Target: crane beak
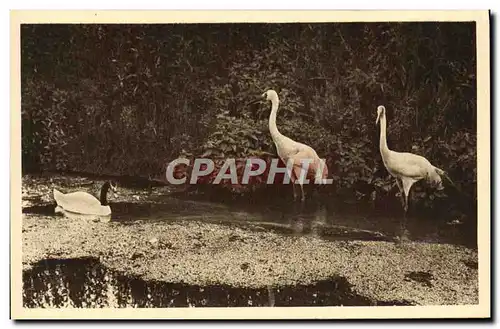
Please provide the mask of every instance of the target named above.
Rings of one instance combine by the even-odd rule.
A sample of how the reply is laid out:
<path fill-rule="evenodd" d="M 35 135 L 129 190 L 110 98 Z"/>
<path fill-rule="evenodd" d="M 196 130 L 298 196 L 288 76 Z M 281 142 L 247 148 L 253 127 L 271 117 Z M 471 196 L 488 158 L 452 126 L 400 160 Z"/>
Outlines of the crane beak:
<path fill-rule="evenodd" d="M 253 100 L 249 102 L 245 105 L 245 107 L 258 103 L 260 103 L 266 100 L 266 95 L 267 97 L 266 93 L 264 93 L 260 95 Z"/>
<path fill-rule="evenodd" d="M 257 98 L 249 102 L 245 105 L 245 107 L 258 103 L 262 101 L 263 100 L 259 97 L 260 98 Z"/>
<path fill-rule="evenodd" d="M 380 112 L 377 116 L 376 122 L 376 126 L 378 124 L 380 117 Z"/>

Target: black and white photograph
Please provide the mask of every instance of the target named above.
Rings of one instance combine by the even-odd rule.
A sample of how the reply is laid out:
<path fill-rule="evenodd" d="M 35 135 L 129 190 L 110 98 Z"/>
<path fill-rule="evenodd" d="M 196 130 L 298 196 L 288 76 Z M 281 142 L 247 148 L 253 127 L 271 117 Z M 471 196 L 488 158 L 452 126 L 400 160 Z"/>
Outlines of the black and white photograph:
<path fill-rule="evenodd" d="M 489 11 L 433 11 L 211 12 L 15 11 L 11 13 L 12 96 L 11 113 L 11 318 L 173 318 L 289 318 L 490 318 L 490 108 Z"/>

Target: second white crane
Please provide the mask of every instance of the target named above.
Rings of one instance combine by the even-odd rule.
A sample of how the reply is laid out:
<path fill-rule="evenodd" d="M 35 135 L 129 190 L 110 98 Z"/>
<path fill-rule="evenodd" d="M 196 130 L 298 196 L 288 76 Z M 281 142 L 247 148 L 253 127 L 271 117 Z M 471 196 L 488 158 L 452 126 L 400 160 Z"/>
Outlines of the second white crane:
<path fill-rule="evenodd" d="M 410 192 L 412 185 L 424 178 L 430 185 L 438 190 L 443 190 L 443 186 L 441 176 L 447 176 L 443 170 L 432 165 L 427 159 L 422 156 L 410 153 L 403 153 L 390 150 L 387 145 L 387 140 L 386 133 L 387 129 L 386 110 L 384 106 L 378 106 L 376 124 L 380 121 L 380 140 L 379 147 L 383 162 L 386 168 L 391 175 L 396 178 L 397 185 L 401 192 L 402 202 L 405 214 L 405 219 L 403 223 L 405 225 L 407 210 L 408 212 L 408 201 Z"/>

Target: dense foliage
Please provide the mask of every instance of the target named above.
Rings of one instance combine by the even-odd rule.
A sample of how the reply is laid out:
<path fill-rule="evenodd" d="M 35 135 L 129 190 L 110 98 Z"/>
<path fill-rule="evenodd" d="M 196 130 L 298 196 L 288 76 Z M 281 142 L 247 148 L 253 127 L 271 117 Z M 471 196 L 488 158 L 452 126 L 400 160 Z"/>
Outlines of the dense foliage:
<path fill-rule="evenodd" d="M 378 129 L 375 123 L 377 105 L 383 104 L 387 107 L 389 148 L 398 151 L 410 151 L 428 157 L 433 164 L 447 171 L 472 202 L 476 197 L 476 86 L 475 27 L 473 23 L 434 23 L 257 24 L 127 25 L 23 25 L 21 29 L 22 43 L 22 125 L 23 170 L 60 170 L 162 178 L 167 163 L 178 156 L 193 157 L 203 155 L 215 158 L 233 157 L 242 159 L 253 156 L 268 159 L 276 153 L 268 131 L 269 103 L 247 105 L 269 87 L 278 90 L 281 103 L 277 124 L 283 134 L 314 147 L 321 157 L 326 158 L 334 185 L 326 191 L 347 197 L 379 199 L 398 190 L 383 166 L 378 148 Z M 420 182 L 415 189 L 416 198 L 430 194 Z M 448 196 L 431 194 L 426 200 L 432 208 L 432 198 Z"/>

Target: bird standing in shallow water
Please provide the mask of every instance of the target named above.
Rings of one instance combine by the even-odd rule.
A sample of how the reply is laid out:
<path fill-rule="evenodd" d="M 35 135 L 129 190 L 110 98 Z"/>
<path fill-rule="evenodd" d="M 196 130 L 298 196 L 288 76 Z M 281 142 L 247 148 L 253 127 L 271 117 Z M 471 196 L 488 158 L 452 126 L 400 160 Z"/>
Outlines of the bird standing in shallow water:
<path fill-rule="evenodd" d="M 328 170 L 325 162 L 321 159 L 319 157 L 314 149 L 307 145 L 295 141 L 281 134 L 278 129 L 276 123 L 276 118 L 279 105 L 279 99 L 275 90 L 269 90 L 262 94 L 262 95 L 266 100 L 271 101 L 272 105 L 269 121 L 269 128 L 273 141 L 276 146 L 278 155 L 286 165 L 290 159 L 294 165 L 290 176 L 293 188 L 294 199 L 297 198 L 296 188 L 295 184 L 298 180 L 302 194 L 301 201 L 305 201 L 305 197 L 303 183 L 300 178 L 303 167 L 304 161 L 309 161 L 309 165 L 306 178 L 320 179 L 323 180 L 327 178 L 328 174 Z"/>
<path fill-rule="evenodd" d="M 409 196 L 412 185 L 420 180 L 425 179 L 430 185 L 438 190 L 443 190 L 443 186 L 441 176 L 447 177 L 444 171 L 434 166 L 425 158 L 416 154 L 396 152 L 389 149 L 387 145 L 386 130 L 387 130 L 386 111 L 384 106 L 378 106 L 376 124 L 380 121 L 380 142 L 379 147 L 383 162 L 386 168 L 391 175 L 396 178 L 397 185 L 401 193 L 402 203 L 404 211 L 404 218 L 402 224 L 402 229 L 405 230 Z"/>

